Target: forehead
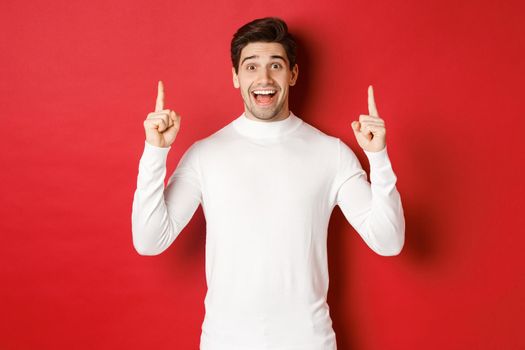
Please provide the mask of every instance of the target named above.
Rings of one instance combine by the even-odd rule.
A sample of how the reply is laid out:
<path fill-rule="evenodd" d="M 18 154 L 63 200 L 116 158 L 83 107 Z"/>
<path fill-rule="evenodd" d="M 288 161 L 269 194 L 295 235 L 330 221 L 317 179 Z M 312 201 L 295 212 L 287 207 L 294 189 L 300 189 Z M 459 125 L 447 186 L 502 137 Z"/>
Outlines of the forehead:
<path fill-rule="evenodd" d="M 277 55 L 282 57 L 287 58 L 286 52 L 284 48 L 280 43 L 270 42 L 255 42 L 247 44 L 242 50 L 240 57 L 241 62 L 245 57 L 254 56 L 259 56 L 259 58 L 269 58 Z"/>

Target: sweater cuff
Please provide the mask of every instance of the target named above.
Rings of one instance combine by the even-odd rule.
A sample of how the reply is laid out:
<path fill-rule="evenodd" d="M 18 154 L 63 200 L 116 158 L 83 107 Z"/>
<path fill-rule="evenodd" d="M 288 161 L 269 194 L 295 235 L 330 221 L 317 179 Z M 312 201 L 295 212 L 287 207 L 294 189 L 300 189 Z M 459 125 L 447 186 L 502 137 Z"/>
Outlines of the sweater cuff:
<path fill-rule="evenodd" d="M 385 144 L 385 146 L 382 150 L 374 152 L 364 150 L 365 153 L 369 161 L 370 167 L 372 169 L 376 168 L 380 168 L 390 163 L 390 162 L 387 151 L 387 147 Z"/>
<path fill-rule="evenodd" d="M 144 157 L 148 159 L 153 159 L 165 161 L 167 157 L 168 153 L 172 146 L 168 147 L 159 147 L 152 145 L 146 141 L 144 141 L 145 143 L 144 147 L 143 156 Z"/>

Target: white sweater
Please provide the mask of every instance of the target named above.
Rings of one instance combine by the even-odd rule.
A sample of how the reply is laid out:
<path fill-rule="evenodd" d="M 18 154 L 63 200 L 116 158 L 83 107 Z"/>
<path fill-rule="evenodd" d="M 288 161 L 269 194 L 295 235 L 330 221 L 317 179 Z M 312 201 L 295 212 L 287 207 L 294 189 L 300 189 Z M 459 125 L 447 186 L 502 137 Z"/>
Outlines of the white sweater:
<path fill-rule="evenodd" d="M 156 255 L 168 248 L 187 224 L 199 205 L 203 207 L 206 223 L 205 270 L 208 289 L 204 302 L 205 312 L 200 341 L 200 350 L 335 350 L 336 342 L 328 305 L 326 301 L 329 281 L 327 258 L 327 229 L 333 208 L 338 204 L 346 218 L 370 248 L 381 255 L 397 255 L 403 247 L 405 224 L 401 199 L 395 185 L 397 179 L 391 166 L 386 148 L 378 152 L 365 152 L 371 166 L 371 184 L 352 150 L 338 138 L 327 135 L 302 120 L 291 112 L 288 118 L 274 122 L 262 122 L 249 119 L 243 114 L 213 134 L 192 144 L 183 155 L 165 189 L 166 159 L 170 148 L 155 147 L 146 142 L 140 164 L 132 211 L 133 245 L 140 255 Z"/>

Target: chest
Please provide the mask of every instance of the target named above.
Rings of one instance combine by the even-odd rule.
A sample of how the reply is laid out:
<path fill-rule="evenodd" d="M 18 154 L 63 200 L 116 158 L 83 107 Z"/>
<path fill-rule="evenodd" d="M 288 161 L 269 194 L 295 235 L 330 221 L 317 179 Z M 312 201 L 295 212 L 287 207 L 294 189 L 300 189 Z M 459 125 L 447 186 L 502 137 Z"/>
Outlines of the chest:
<path fill-rule="evenodd" d="M 216 153 L 214 157 L 209 159 L 202 165 L 206 173 L 214 176 L 206 176 L 204 184 L 204 199 L 210 201 L 263 204 L 267 205 L 278 202 L 282 205 L 306 205 L 324 200 L 334 176 L 334 167 L 329 156 L 306 146 L 301 147 L 266 146 L 252 145 L 241 151 L 227 149 L 220 153 Z"/>

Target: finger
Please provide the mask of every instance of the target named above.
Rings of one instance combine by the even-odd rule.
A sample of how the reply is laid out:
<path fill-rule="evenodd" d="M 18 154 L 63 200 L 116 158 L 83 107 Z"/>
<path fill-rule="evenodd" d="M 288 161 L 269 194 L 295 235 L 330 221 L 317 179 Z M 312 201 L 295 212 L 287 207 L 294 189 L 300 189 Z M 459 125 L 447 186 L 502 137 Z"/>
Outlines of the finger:
<path fill-rule="evenodd" d="M 373 87 L 370 85 L 368 89 L 368 103 L 369 115 L 374 116 L 379 116 L 377 110 L 374 97 L 373 91 Z"/>
<path fill-rule="evenodd" d="M 155 123 L 156 126 L 160 120 L 164 126 L 165 124 L 166 128 L 167 128 L 171 126 L 169 121 L 168 118 L 162 118 L 158 117 L 160 118 L 150 118 L 145 121 L 151 121 Z"/>
<path fill-rule="evenodd" d="M 384 120 L 379 117 L 372 116 L 366 115 L 360 115 L 359 117 L 359 121 L 368 122 L 366 121 L 370 122 L 382 124 L 384 124 Z"/>
<path fill-rule="evenodd" d="M 174 111 L 170 110 L 168 118 L 168 127 L 172 127 L 175 123 L 176 117 L 176 113 Z"/>
<path fill-rule="evenodd" d="M 170 110 L 164 110 L 160 112 L 153 112 L 148 114 L 147 119 L 162 119 L 169 127 L 170 123 L 170 118 L 169 116 Z"/>
<path fill-rule="evenodd" d="M 177 130 L 177 132 L 180 127 L 180 124 L 181 116 L 177 114 L 173 111 L 172 111 L 170 115 L 171 122 L 171 126 L 174 126 Z"/>
<path fill-rule="evenodd" d="M 368 126 L 376 128 L 381 128 L 385 129 L 384 125 L 379 124 L 375 123 L 365 122 L 361 122 L 361 127 L 362 127 Z"/>
<path fill-rule="evenodd" d="M 158 131 L 162 133 L 163 132 L 168 128 L 166 121 L 162 119 L 157 119 L 159 120 L 153 120 L 158 126 Z"/>
<path fill-rule="evenodd" d="M 170 114 L 171 110 L 167 109 L 164 109 L 164 110 L 153 112 L 151 112 L 147 115 L 150 117 L 154 117 L 167 116 Z"/>
<path fill-rule="evenodd" d="M 146 119 L 144 122 L 144 126 L 149 129 L 156 129 L 160 132 L 164 131 L 166 128 L 166 124 L 164 120 L 160 119 Z"/>
<path fill-rule="evenodd" d="M 158 84 L 158 91 L 156 103 L 155 112 L 158 112 L 163 110 L 164 108 L 164 87 L 162 81 L 159 81 Z"/>
<path fill-rule="evenodd" d="M 368 135 L 374 135 L 377 131 L 377 127 L 376 127 L 372 125 L 367 124 L 363 124 L 361 131 L 363 134 Z"/>
<path fill-rule="evenodd" d="M 365 134 L 369 134 L 368 133 L 375 135 L 381 135 L 385 134 L 385 128 L 375 125 L 364 125 L 362 129 L 363 131 L 364 129 Z"/>
<path fill-rule="evenodd" d="M 367 121 L 361 121 L 361 125 L 363 126 L 364 125 L 373 125 L 373 126 L 385 128 L 385 125 L 380 123 L 373 122 Z"/>

